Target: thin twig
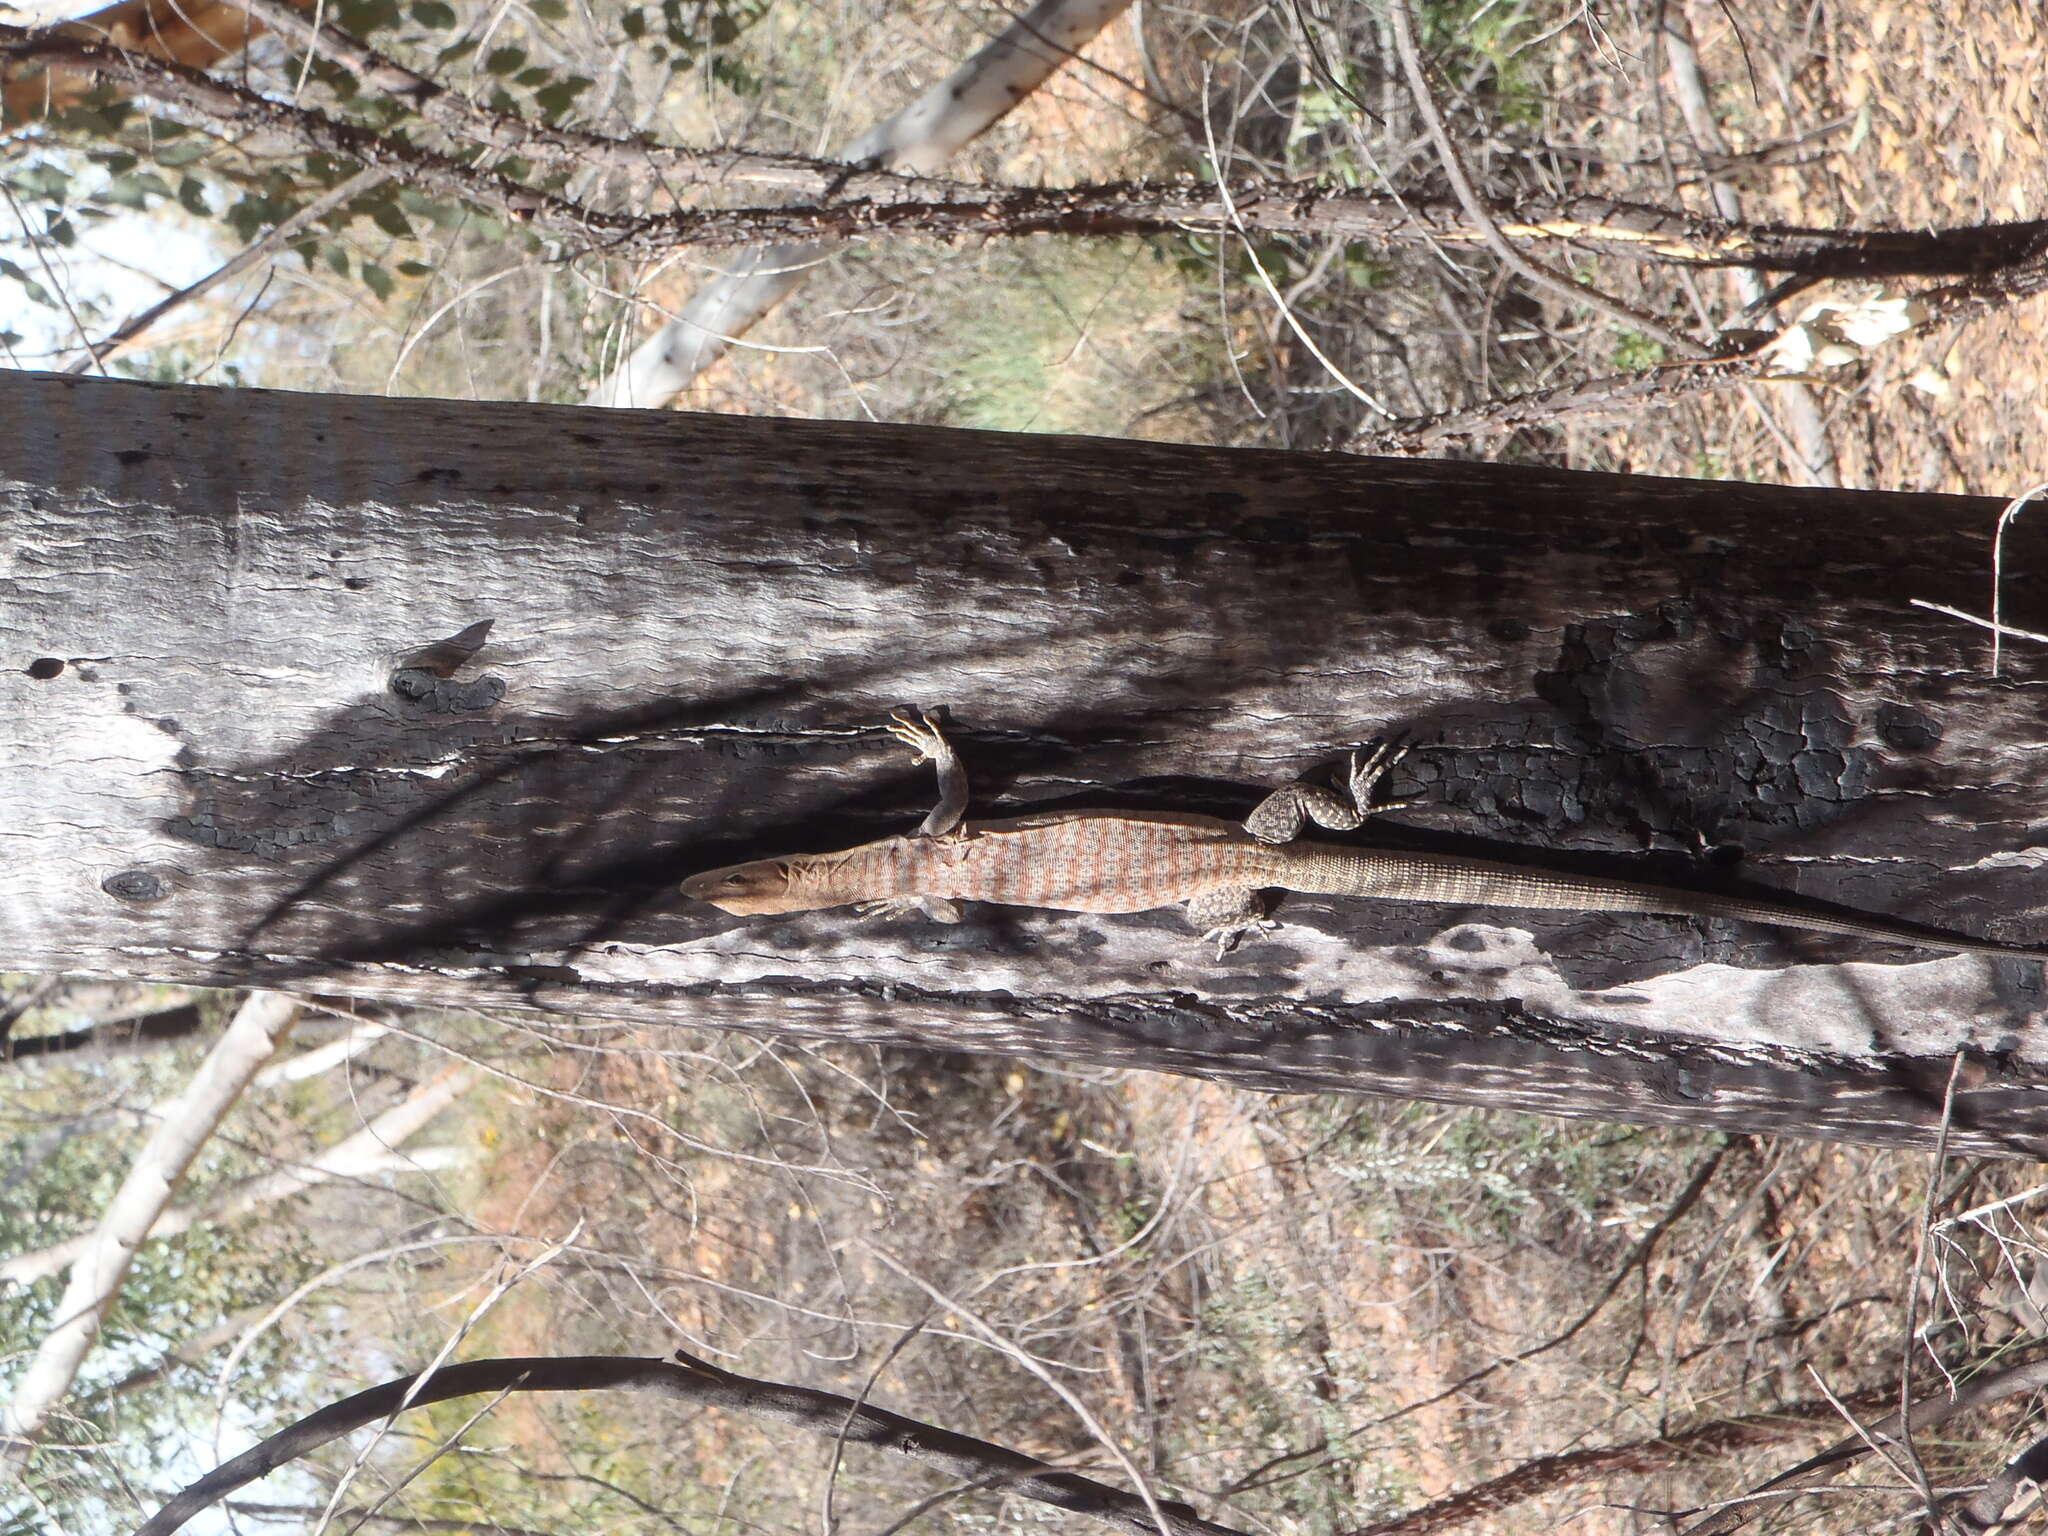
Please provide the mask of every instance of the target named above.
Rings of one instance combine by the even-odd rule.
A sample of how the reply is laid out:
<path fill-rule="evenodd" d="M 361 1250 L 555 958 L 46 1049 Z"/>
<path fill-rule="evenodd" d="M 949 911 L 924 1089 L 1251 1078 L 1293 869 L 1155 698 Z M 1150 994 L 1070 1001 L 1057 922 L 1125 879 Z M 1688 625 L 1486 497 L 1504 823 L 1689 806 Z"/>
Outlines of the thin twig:
<path fill-rule="evenodd" d="M 1059 1396 L 1116 1461 L 1137 1488 L 1160 1536 L 1169 1536 L 1168 1511 L 1176 1506 L 1159 1499 L 1131 1458 L 1092 1411 L 1035 1356 L 1014 1343 L 968 1307 L 931 1284 L 877 1244 L 865 1244 L 886 1266 L 957 1316 Z"/>
<path fill-rule="evenodd" d="M 363 169 L 293 213 L 219 267 L 130 318 L 99 342 L 86 344 L 86 354 L 69 365 L 64 372 L 79 375 L 137 346 L 143 337 L 163 317 L 253 267 L 318 220 L 389 178 L 387 170 Z"/>
<path fill-rule="evenodd" d="M 1993 542 L 1991 616 L 1993 639 L 1991 674 L 1995 678 L 2000 672 L 2002 628 L 2002 576 L 2004 540 L 2006 532 L 2028 502 L 2048 493 L 2048 480 L 2044 480 L 2023 491 L 2002 510 L 1996 524 Z"/>
<path fill-rule="evenodd" d="M 2008 625 L 1946 605 L 1916 598 L 1909 600 L 1909 605 L 1945 615 L 1993 631 L 1995 636 L 2005 636 L 2039 642 L 2048 643 L 2048 634 Z"/>
<path fill-rule="evenodd" d="M 1911 1479 L 1916 1483 L 1933 1529 L 1940 1530 L 1941 1510 L 1914 1441 L 1911 1416 L 1914 1356 L 1920 1347 L 1918 1320 L 1919 1291 L 1926 1263 L 1937 1200 L 1946 1160 L 1955 1094 L 1966 1056 L 1959 1050 L 1954 1056 L 1943 1097 L 1941 1118 L 1931 1159 L 1911 1270 L 1904 1300 L 1899 1381 L 1900 1440 Z"/>

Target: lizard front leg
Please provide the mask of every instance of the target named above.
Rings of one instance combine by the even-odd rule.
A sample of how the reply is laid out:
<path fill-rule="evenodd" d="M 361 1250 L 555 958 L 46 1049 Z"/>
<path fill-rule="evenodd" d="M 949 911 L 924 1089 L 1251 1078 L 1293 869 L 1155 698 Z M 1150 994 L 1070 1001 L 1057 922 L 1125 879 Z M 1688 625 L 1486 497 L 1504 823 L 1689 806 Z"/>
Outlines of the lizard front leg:
<path fill-rule="evenodd" d="M 1331 830 L 1346 831 L 1356 829 L 1369 815 L 1408 807 L 1416 802 L 1408 800 L 1373 802 L 1379 782 L 1406 756 L 1408 745 L 1391 738 L 1379 741 L 1366 750 L 1350 754 L 1343 792 L 1298 782 L 1271 793 L 1244 822 L 1245 830 L 1260 841 L 1277 844 L 1294 840 L 1306 819 Z"/>
<path fill-rule="evenodd" d="M 935 764 L 939 787 L 939 801 L 918 828 L 918 835 L 936 837 L 953 832 L 961 822 L 970 796 L 964 768 L 933 714 L 901 708 L 893 712 L 887 729 L 916 752 L 918 761 Z"/>

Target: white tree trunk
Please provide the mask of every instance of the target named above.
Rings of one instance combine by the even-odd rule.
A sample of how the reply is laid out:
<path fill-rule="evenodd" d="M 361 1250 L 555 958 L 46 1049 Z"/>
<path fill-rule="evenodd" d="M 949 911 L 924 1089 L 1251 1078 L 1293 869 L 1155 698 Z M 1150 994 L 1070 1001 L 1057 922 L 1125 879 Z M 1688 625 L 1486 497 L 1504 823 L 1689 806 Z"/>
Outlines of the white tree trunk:
<path fill-rule="evenodd" d="M 1174 912 L 1108 917 L 974 906 L 956 927 L 835 912 L 742 921 L 680 898 L 679 876 L 742 857 L 846 845 L 916 825 L 933 784 L 879 727 L 894 704 L 950 705 L 981 816 L 1038 804 L 1245 812 L 1263 790 L 1390 726 L 1420 738 L 1394 789 L 1423 803 L 1368 830 L 1369 839 L 1711 886 L 1699 843 L 1739 848 L 1754 887 L 2025 943 L 2048 936 L 2048 747 L 2027 652 L 1991 679 L 1981 632 L 1914 602 L 1981 609 L 1997 502 L 914 428 L 219 391 L 0 373 L 0 581 L 0 955 L 8 966 L 210 985 L 296 986 L 456 1006 L 514 1006 L 1184 1070 L 1265 1088 L 1368 1090 L 1652 1120 L 1925 1142 L 1940 1119 L 1951 1053 L 1975 1053 L 1956 1098 L 1956 1151 L 2048 1148 L 2041 967 L 1728 925 L 1292 898 L 1275 935 L 1219 964 Z M 2006 613 L 2019 628 L 2048 630 L 2047 522 L 2009 532 Z"/>
<path fill-rule="evenodd" d="M 934 173 L 965 145 L 1002 118 L 1128 6 L 1130 0 L 1040 0 L 958 70 L 901 111 L 865 132 L 840 151 L 845 162 L 911 174 Z M 839 247 L 833 242 L 816 242 L 754 249 L 742 255 L 723 274 L 709 282 L 585 397 L 588 404 L 621 407 L 664 407 L 756 323 L 800 285 L 809 271 Z"/>
<path fill-rule="evenodd" d="M 299 1010 L 292 998 L 259 991 L 245 1001 L 180 1098 L 145 1143 L 94 1231 L 67 1249 L 71 1273 L 58 1309 L 56 1325 L 35 1352 L 0 1412 L 0 1485 L 20 1475 L 35 1439 L 67 1392 L 115 1299 L 139 1246 L 159 1223 L 194 1157 L 239 1095 L 278 1048 Z"/>
<path fill-rule="evenodd" d="M 303 1161 L 284 1163 L 272 1171 L 226 1190 L 202 1205 L 161 1208 L 143 1234 L 150 1239 L 163 1239 L 181 1234 L 199 1221 L 231 1221 L 319 1184 L 339 1179 L 358 1179 L 425 1165 L 393 1154 L 465 1093 L 475 1078 L 467 1067 L 451 1067 L 436 1075 L 343 1140 Z M 56 1273 L 93 1249 L 100 1239 L 95 1232 L 0 1261 L 0 1282 L 24 1285 Z"/>

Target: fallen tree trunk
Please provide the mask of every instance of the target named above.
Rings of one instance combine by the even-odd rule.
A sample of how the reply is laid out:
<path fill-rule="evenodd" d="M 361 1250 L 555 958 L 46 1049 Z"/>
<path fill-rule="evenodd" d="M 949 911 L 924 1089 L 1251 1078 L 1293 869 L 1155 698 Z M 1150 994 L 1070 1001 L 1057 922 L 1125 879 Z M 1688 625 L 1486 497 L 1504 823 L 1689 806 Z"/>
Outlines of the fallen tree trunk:
<path fill-rule="evenodd" d="M 1105 917 L 983 906 L 954 927 L 840 911 L 743 921 L 679 897 L 679 876 L 744 857 L 845 845 L 913 826 L 934 788 L 879 725 L 896 703 L 950 706 L 982 816 L 1082 804 L 1244 813 L 1264 790 L 1388 728 L 1419 742 L 1392 791 L 1424 802 L 1366 829 L 1370 839 L 1711 888 L 1727 878 L 1697 847 L 1740 849 L 1746 885 L 2024 944 L 2044 937 L 2042 661 L 2010 645 L 1995 678 L 1982 631 L 1915 602 L 1984 610 L 1997 502 L 914 428 L 207 390 L 0 374 L 4 656 L 0 678 L 0 965 L 221 986 L 301 987 L 450 1005 L 500 1005 L 1160 1068 L 1271 1089 L 1381 1092 L 1617 1118 L 1908 1143 L 1930 1142 L 1949 1102 L 1957 1151 L 2048 1152 L 2042 966 L 1728 924 L 1289 898 L 1278 933 L 1218 963 L 1174 912 Z M 2041 629 L 2041 544 L 2022 518 L 2004 551 L 2010 624 Z"/>

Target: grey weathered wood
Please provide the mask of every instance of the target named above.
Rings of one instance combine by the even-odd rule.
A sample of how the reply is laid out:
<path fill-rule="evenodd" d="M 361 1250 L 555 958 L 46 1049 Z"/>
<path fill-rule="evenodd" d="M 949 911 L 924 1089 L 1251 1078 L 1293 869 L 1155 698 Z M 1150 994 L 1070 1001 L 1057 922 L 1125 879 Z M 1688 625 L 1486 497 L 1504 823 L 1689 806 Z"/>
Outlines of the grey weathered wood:
<path fill-rule="evenodd" d="M 1275 1088 L 1388 1092 L 1658 1121 L 1925 1143 L 1938 1120 L 1952 1052 L 1970 1053 L 1956 1099 L 1959 1149 L 2048 1150 L 2041 967 L 1723 925 L 1291 899 L 1279 934 L 1218 964 L 1170 913 L 1105 918 L 982 907 L 956 928 L 833 913 L 746 922 L 680 901 L 674 878 L 737 857 L 856 841 L 914 824 L 933 788 L 878 725 L 895 703 L 950 705 L 983 814 L 1062 802 L 1244 811 L 1264 788 L 1393 726 L 1421 743 L 1395 790 L 1427 801 L 1372 830 L 1384 841 L 1553 859 L 1638 878 L 1713 881 L 1696 845 L 1736 846 L 1755 885 L 2025 943 L 2045 937 L 2043 662 L 2017 647 L 1993 680 L 1983 634 L 1909 600 L 1984 609 L 1994 502 L 909 428 L 186 389 L 0 373 L 0 965 L 546 1009 L 1145 1065 Z M 2008 551 L 2008 619 L 2041 628 L 2040 542 L 2022 519 Z"/>

